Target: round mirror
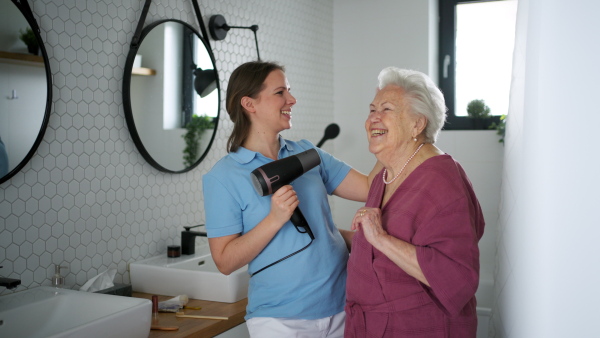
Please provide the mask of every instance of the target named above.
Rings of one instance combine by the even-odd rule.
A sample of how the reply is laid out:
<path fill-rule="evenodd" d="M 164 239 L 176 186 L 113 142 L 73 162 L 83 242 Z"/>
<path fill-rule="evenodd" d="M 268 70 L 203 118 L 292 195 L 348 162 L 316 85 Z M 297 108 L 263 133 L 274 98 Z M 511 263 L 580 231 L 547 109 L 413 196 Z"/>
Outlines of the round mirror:
<path fill-rule="evenodd" d="M 218 76 L 213 59 L 206 43 L 192 27 L 184 22 L 176 20 L 163 20 L 152 24 L 143 29 L 137 49 L 133 44 L 126 61 L 123 90 L 125 115 L 128 127 L 135 143 L 143 157 L 156 168 L 164 172 L 178 173 L 190 170 L 199 164 L 207 153 L 214 139 L 219 115 L 220 95 Z"/>
<path fill-rule="evenodd" d="M 51 106 L 51 92 L 52 84 L 48 58 L 34 18 L 27 3 L 17 5 L 8 1 L 1 1 L 0 7 L 0 183 L 5 182 L 19 172 L 32 157 L 42 140 L 48 123 Z"/>

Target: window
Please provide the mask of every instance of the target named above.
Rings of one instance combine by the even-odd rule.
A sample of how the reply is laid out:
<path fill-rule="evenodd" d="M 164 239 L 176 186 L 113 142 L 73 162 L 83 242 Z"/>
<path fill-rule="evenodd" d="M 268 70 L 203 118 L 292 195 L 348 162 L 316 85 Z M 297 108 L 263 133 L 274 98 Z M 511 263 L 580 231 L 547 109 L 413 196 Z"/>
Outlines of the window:
<path fill-rule="evenodd" d="M 475 121 L 467 117 L 466 107 L 471 100 L 478 99 L 484 100 L 491 110 L 492 117 L 487 125 L 483 125 L 483 129 L 487 129 L 490 123 L 498 121 L 500 115 L 507 114 L 511 76 L 517 4 L 517 0 L 493 0 L 489 1 L 473 0 L 439 0 L 439 68 L 439 83 L 448 107 L 448 119 L 444 129 L 449 130 L 482 129 L 475 127 Z"/>

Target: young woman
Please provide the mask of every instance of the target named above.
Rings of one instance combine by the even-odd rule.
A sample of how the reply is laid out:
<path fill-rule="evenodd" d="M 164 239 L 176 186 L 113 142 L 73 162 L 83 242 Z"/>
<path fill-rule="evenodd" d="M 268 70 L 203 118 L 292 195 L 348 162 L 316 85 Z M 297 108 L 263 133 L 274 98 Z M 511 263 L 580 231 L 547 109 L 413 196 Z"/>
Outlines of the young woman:
<path fill-rule="evenodd" d="M 232 73 L 227 90 L 226 108 L 235 126 L 228 142 L 228 153 L 203 178 L 206 224 L 212 255 L 221 273 L 228 274 L 248 264 L 248 271 L 251 275 L 246 319 L 250 334 L 254 337 L 314 336 L 343 337 L 346 270 L 348 251 L 346 244 L 350 239 L 351 232 L 336 229 L 326 195 L 331 194 L 357 201 L 365 201 L 368 193 L 368 177 L 305 140 L 294 142 L 280 137 L 280 132 L 292 127 L 292 108 L 296 103 L 284 71 L 284 67 L 275 63 L 258 61 L 243 64 Z M 261 197 L 252 186 L 251 172 L 264 164 L 302 152 L 315 147 L 321 159 L 321 163 L 301 176 L 289 185 L 284 186 L 270 196 Z M 305 233 L 299 232 L 289 220 L 296 207 L 301 209 L 315 237 L 314 241 Z"/>

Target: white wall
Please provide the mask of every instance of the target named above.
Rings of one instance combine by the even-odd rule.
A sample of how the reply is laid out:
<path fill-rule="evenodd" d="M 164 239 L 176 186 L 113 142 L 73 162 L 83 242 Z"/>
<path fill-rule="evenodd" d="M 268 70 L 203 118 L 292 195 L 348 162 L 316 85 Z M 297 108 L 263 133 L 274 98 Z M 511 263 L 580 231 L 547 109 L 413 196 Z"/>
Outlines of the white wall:
<path fill-rule="evenodd" d="M 427 73 L 437 82 L 437 71 L 435 65 L 437 58 L 437 1 L 410 0 L 406 1 L 384 0 L 371 1 L 351 0 L 334 0 L 334 82 L 335 100 L 334 116 L 341 129 L 340 136 L 333 141 L 336 155 L 362 172 L 368 173 L 374 164 L 374 157 L 369 151 L 363 124 L 368 114 L 368 106 L 374 96 L 378 73 L 383 67 L 394 66 L 414 69 Z M 481 281 L 491 290 L 495 266 L 496 228 L 498 215 L 503 149 L 494 131 L 442 131 L 436 145 L 457 159 L 463 166 L 472 182 L 483 209 L 486 225 L 484 236 L 480 242 L 481 260 Z M 363 204 L 334 198 L 334 217 L 339 227 L 348 228 L 355 210 Z M 491 295 L 478 295 L 479 306 L 491 307 Z"/>
<path fill-rule="evenodd" d="M 340 125 L 341 133 L 334 141 L 335 155 L 363 173 L 368 173 L 375 162 L 375 158 L 368 150 L 366 135 L 364 131 L 364 123 L 368 113 L 368 107 L 374 95 L 377 83 L 377 76 L 380 70 L 387 66 L 397 66 L 415 69 L 427 73 L 430 68 L 430 47 L 429 38 L 432 30 L 436 30 L 428 20 L 431 7 L 427 1 L 418 0 L 408 1 L 380 0 L 375 1 L 347 0 L 334 0 L 334 18 L 333 22 L 334 42 L 334 110 L 335 122 Z M 348 227 L 353 213 L 348 210 L 356 210 L 361 204 L 335 198 L 336 221 L 340 227 Z"/>
<path fill-rule="evenodd" d="M 595 42 L 600 31 L 600 23 L 597 19 L 600 3 L 590 0 L 569 2 L 557 0 L 519 0 L 513 81 L 507 127 L 505 162 L 498 250 L 498 266 L 495 289 L 496 300 L 493 315 L 495 337 L 599 337 L 598 314 L 600 275 L 598 260 L 600 256 L 598 209 L 600 182 L 600 163 L 596 151 L 599 144 L 597 129 L 600 122 L 600 112 L 596 103 L 600 70 L 597 64 L 600 46 Z"/>

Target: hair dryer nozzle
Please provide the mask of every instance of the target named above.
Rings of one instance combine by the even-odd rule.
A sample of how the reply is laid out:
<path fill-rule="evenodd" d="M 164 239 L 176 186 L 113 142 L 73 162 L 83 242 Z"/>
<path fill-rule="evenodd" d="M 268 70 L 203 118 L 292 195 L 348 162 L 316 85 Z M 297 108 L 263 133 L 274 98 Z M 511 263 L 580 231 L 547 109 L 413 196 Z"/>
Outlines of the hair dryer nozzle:
<path fill-rule="evenodd" d="M 313 148 L 304 152 L 274 161 L 264 165 L 252 171 L 251 178 L 253 185 L 258 194 L 262 196 L 270 195 L 284 185 L 290 184 L 294 180 L 303 174 L 321 163 L 320 156 L 316 150 Z"/>

